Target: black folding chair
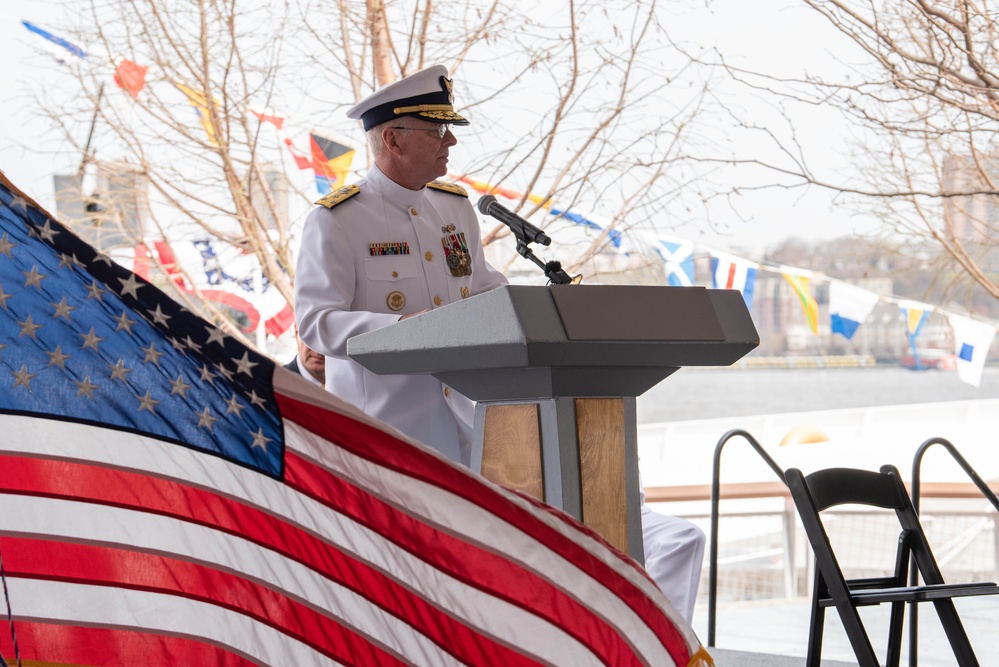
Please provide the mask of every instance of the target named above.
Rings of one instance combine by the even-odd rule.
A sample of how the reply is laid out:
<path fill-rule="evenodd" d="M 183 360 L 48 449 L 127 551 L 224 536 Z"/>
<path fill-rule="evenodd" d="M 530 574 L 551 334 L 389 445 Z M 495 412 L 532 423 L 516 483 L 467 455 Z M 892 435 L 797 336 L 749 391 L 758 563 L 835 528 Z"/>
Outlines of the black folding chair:
<path fill-rule="evenodd" d="M 887 603 L 891 605 L 886 665 L 898 666 L 900 658 L 905 603 L 933 602 L 959 666 L 979 665 L 952 600 L 957 597 L 998 594 L 999 588 L 995 583 L 949 584 L 945 583 L 904 485 L 895 466 L 886 465 L 878 472 L 841 468 L 826 469 L 804 476 L 800 470 L 790 469 L 785 472 L 786 481 L 814 553 L 816 563 L 811 608 L 811 620 L 806 665 L 817 667 L 820 660 L 825 608 L 835 606 L 861 667 L 881 667 L 857 609 L 861 606 Z M 866 505 L 894 510 L 901 526 L 901 533 L 898 539 L 894 572 L 891 576 L 848 580 L 843 575 L 819 513 L 833 506 L 844 504 Z M 906 585 L 911 555 L 925 585 Z"/>

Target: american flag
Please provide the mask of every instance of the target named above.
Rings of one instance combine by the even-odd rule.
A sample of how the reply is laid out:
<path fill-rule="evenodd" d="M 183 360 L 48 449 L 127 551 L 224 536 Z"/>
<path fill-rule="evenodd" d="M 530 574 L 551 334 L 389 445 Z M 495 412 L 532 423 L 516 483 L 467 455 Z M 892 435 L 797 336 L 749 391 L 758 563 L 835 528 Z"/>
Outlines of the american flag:
<path fill-rule="evenodd" d="M 10 664 L 101 665 L 708 665 L 712 663 L 693 633 L 640 568 L 570 517 L 489 482 L 368 418 L 219 331 L 78 239 L 0 176 L 0 555 L 9 597 L 10 631 L 0 633 L 0 653 Z"/>

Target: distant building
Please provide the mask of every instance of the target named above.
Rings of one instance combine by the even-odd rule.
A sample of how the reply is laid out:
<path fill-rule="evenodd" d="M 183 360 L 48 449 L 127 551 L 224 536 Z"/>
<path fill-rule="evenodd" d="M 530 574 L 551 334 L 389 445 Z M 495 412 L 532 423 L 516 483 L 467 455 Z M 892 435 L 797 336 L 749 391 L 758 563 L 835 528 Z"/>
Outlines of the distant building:
<path fill-rule="evenodd" d="M 268 164 L 259 167 L 260 173 L 266 187 L 266 191 L 255 181 L 250 184 L 250 196 L 251 204 L 267 230 L 276 230 L 280 226 L 286 229 L 289 217 L 289 184 L 287 176 L 282 168 Z"/>
<path fill-rule="evenodd" d="M 149 215 L 148 181 L 135 166 L 122 162 L 98 162 L 96 174 L 96 187 L 90 195 L 83 192 L 83 174 L 59 175 L 54 176 L 57 210 L 60 220 L 71 226 L 78 235 L 89 243 L 102 250 L 136 245 L 144 239 L 145 225 Z"/>
<path fill-rule="evenodd" d="M 943 167 L 943 188 L 945 192 L 973 192 L 980 190 L 981 194 L 944 198 L 944 212 L 946 228 L 950 230 L 954 240 L 960 243 L 965 251 L 986 271 L 999 271 L 999 157 L 988 157 L 976 161 L 969 157 L 950 155 L 945 159 Z"/>
<path fill-rule="evenodd" d="M 88 216 L 86 209 L 86 202 L 82 190 L 83 174 L 60 174 L 54 175 L 53 180 L 58 220 L 74 228 L 86 221 Z"/>

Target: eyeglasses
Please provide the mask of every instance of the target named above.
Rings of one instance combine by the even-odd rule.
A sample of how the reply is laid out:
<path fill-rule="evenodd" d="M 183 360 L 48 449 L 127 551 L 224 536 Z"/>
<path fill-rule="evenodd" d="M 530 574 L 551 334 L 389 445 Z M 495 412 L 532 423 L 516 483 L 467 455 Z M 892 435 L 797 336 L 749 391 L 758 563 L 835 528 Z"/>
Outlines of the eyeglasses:
<path fill-rule="evenodd" d="M 396 126 L 391 126 L 392 129 L 435 132 L 441 140 L 442 140 L 445 136 L 452 128 L 452 124 L 438 124 L 436 128 L 419 128 Z"/>

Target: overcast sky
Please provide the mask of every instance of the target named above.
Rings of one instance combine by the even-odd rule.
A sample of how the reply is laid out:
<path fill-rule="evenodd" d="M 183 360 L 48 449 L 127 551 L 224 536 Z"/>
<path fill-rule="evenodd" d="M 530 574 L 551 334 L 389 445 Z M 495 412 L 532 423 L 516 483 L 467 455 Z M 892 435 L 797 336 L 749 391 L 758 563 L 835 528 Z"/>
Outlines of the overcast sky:
<path fill-rule="evenodd" d="M 843 45 L 815 12 L 792 0 L 714 0 L 702 11 L 680 11 L 669 25 L 670 34 L 691 44 L 717 45 L 730 61 L 758 70 L 786 74 L 835 69 L 834 52 L 840 51 Z M 45 134 L 46 123 L 30 114 L 32 103 L 24 93 L 24 80 L 51 77 L 51 68 L 42 67 L 36 50 L 46 42 L 22 27 L 22 18 L 46 26 L 58 23 L 59 4 L 44 0 L 24 4 L 22 13 L 0 12 L 0 49 L 6 65 L 0 69 L 0 110 L 3 120 L 0 141 L 0 167 L 17 186 L 46 206 L 54 209 L 51 176 L 55 172 L 75 169 L 80 159 L 50 134 Z M 751 249 L 758 252 L 792 235 L 812 241 L 872 230 L 874 225 L 870 219 L 858 218 L 833 205 L 829 194 L 816 190 L 789 193 L 773 190 L 746 196 L 738 203 L 744 221 L 721 206 L 716 213 L 716 229 L 703 225 L 681 229 L 678 233 L 706 246 L 723 250 Z M 847 163 L 838 153 L 845 140 L 843 126 L 830 114 L 819 111 L 796 119 L 803 137 L 812 143 L 822 165 L 832 170 L 847 169 Z M 757 103 L 747 98 L 743 102 L 750 111 Z"/>

